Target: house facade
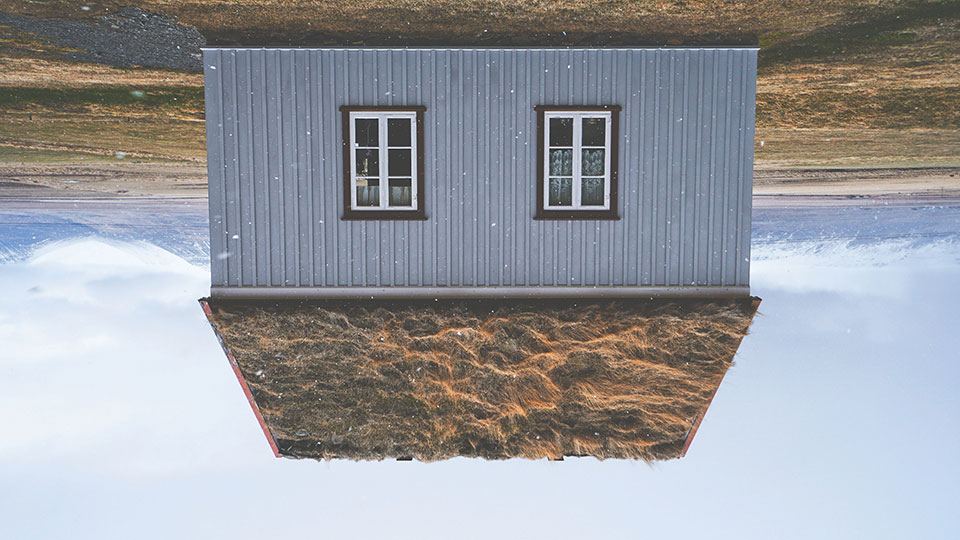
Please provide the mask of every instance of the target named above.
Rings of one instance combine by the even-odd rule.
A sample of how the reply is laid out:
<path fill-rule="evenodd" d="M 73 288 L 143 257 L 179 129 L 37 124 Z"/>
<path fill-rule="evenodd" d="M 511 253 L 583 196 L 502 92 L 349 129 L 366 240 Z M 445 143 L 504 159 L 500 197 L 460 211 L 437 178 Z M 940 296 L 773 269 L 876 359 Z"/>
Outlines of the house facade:
<path fill-rule="evenodd" d="M 225 298 L 697 296 L 748 296 L 757 49 L 753 48 L 217 48 L 204 50 L 211 246 L 212 296 Z"/>

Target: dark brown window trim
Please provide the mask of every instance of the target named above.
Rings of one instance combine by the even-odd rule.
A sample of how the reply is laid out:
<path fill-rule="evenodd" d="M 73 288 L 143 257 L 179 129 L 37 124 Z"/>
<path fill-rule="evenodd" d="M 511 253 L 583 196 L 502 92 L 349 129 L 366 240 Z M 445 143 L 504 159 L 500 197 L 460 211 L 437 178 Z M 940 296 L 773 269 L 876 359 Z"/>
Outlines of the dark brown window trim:
<path fill-rule="evenodd" d="M 619 220 L 618 209 L 619 202 L 618 195 L 619 115 L 621 109 L 620 105 L 579 106 L 539 105 L 534 107 L 537 114 L 537 163 L 536 206 L 534 219 L 539 220 Z M 546 150 L 545 131 L 545 111 L 607 111 L 611 112 L 610 185 L 610 210 L 544 210 L 544 191 L 545 175 L 543 155 Z"/>
<path fill-rule="evenodd" d="M 345 105 L 340 107 L 342 118 L 342 133 L 344 197 L 342 220 L 427 220 L 425 208 L 424 153 L 424 118 L 425 106 L 349 106 Z M 417 160 L 417 210 L 392 210 L 362 211 L 351 209 L 351 193 L 352 187 L 350 169 L 352 154 L 349 144 L 350 112 L 366 112 L 364 111 L 385 112 L 416 112 Z"/>

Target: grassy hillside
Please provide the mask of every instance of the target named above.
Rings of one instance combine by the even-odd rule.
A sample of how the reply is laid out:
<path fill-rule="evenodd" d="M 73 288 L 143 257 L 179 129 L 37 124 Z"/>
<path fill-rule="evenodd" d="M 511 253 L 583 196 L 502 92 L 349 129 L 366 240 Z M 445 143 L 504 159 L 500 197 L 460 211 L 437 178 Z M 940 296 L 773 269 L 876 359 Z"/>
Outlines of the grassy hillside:
<path fill-rule="evenodd" d="M 760 166 L 896 167 L 931 166 L 960 166 L 960 1 L 906 3 L 890 10 L 880 9 L 806 33 L 772 33 L 760 35 L 761 54 L 758 76 L 757 131 L 757 159 Z"/>
<path fill-rule="evenodd" d="M 960 1 L 915 4 L 876 15 L 863 22 L 852 24 L 838 24 L 804 35 L 787 38 L 776 34 L 761 36 L 761 49 L 758 79 L 758 120 L 762 127 L 830 127 L 959 129 L 960 122 Z"/>
<path fill-rule="evenodd" d="M 178 160 L 201 161 L 205 159 L 205 140 L 202 85 L 162 86 L 118 84 L 101 84 L 56 88 L 0 87 L 0 147 L 5 147 L 6 160 L 35 161 L 27 154 L 16 156 L 16 150 L 23 152 L 34 149 L 84 153 L 111 158 L 118 156 L 134 158 L 146 157 Z"/>
<path fill-rule="evenodd" d="M 256 43 L 263 44 L 348 43 L 545 44 L 680 43 L 755 43 L 758 35 L 795 29 L 803 33 L 842 21 L 867 19 L 875 10 L 888 11 L 911 2 L 898 0 L 882 3 L 853 0 L 786 2 L 779 0 L 756 0 L 749 2 L 730 0 L 371 0 L 228 0 L 213 2 L 193 0 L 110 0 L 79 3 L 68 0 L 1 0 L 0 11 L 42 17 L 95 18 L 132 4 L 154 11 L 169 14 L 199 29 L 212 44 Z"/>
<path fill-rule="evenodd" d="M 75 2 L 60 0 L 0 0 L 0 12 L 42 17 L 93 20 L 129 4 L 171 15 L 198 28 L 212 44 L 553 44 L 759 44 L 757 164 L 781 166 L 881 166 L 960 165 L 960 0 L 922 2 L 917 0 L 873 1 L 848 0 L 799 2 L 703 0 L 640 1 L 620 0 L 491 1 L 385 0 L 355 1 L 229 0 L 214 3 L 182 0 Z M 0 143 L 9 157 L 15 148 L 48 148 L 112 156 L 118 150 L 134 155 L 193 160 L 203 159 L 202 78 L 199 74 L 151 69 L 119 69 L 64 59 L 64 49 L 53 40 L 0 26 Z"/>

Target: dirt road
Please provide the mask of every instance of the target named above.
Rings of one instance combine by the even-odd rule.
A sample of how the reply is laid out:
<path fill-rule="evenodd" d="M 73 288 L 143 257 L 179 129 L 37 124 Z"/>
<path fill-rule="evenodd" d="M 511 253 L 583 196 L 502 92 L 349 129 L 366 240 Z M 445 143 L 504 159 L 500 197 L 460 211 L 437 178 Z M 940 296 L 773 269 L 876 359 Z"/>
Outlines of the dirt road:
<path fill-rule="evenodd" d="M 137 163 L 118 161 L 113 162 L 69 164 L 0 163 L 0 199 L 50 199 L 152 197 L 206 197 L 206 168 L 203 164 L 189 163 L 154 162 Z M 819 170 L 797 169 L 760 169 L 755 172 L 754 196 L 757 206 L 791 206 L 817 204 L 864 204 L 872 201 L 887 204 L 896 200 L 928 201 L 932 204 L 960 202 L 960 168 L 913 168 L 909 169 L 841 169 Z"/>
<path fill-rule="evenodd" d="M 755 170 L 754 189 L 754 207 L 779 207 L 854 205 L 861 206 L 876 204 L 886 205 L 895 204 L 925 205 L 952 204 L 960 203 L 960 168 L 911 168 L 907 169 L 830 169 L 824 170 L 780 169 Z"/>
<path fill-rule="evenodd" d="M 69 164 L 0 164 L 0 199 L 57 199 L 80 198 L 171 197 L 177 198 L 194 197 L 207 197 L 206 166 L 201 164 L 160 162 L 136 163 L 118 161 L 109 163 Z"/>

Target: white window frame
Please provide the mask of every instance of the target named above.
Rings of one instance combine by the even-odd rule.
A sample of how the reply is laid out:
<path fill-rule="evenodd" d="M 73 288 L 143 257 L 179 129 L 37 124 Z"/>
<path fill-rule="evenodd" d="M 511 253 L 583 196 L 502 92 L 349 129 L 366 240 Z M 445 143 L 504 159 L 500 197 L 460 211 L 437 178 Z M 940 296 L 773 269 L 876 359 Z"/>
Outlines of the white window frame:
<path fill-rule="evenodd" d="M 544 112 L 544 120 L 543 124 L 544 136 L 543 154 L 541 158 L 543 162 L 543 209 L 552 211 L 597 210 L 610 210 L 611 196 L 612 112 L 608 110 L 566 110 L 552 109 Z M 603 118 L 605 122 L 605 137 L 604 146 L 589 146 L 585 149 L 604 149 L 604 205 L 581 205 L 582 172 L 581 168 L 582 156 L 582 120 L 586 118 Z M 550 178 L 555 176 L 550 174 L 550 149 L 572 149 L 572 189 L 572 206 L 550 206 L 549 201 Z M 573 118 L 573 147 L 550 147 L 550 120 L 554 118 Z M 593 176 L 587 178 L 599 178 Z"/>
<path fill-rule="evenodd" d="M 350 195 L 351 211 L 363 212 L 368 211 L 418 211 L 418 184 L 417 111 L 349 111 L 350 183 Z M 358 147 L 356 143 L 356 123 L 357 119 L 376 119 L 378 123 L 378 133 L 379 177 L 379 206 L 357 206 L 357 189 L 356 150 L 367 148 L 372 149 L 376 147 Z M 411 173 L 409 177 L 411 182 L 411 206 L 389 206 L 389 178 L 388 174 L 389 154 L 389 149 L 410 149 Z M 411 145 L 407 147 L 388 146 L 387 129 L 389 119 L 410 119 L 410 135 Z"/>

